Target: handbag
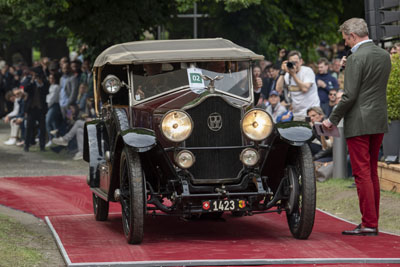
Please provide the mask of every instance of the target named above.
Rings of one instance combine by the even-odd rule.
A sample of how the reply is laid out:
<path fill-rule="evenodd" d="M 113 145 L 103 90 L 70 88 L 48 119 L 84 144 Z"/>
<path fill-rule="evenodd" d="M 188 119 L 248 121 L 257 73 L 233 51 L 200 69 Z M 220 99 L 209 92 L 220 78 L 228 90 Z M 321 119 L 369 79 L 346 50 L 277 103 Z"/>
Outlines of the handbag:
<path fill-rule="evenodd" d="M 315 171 L 315 176 L 317 181 L 322 182 L 326 181 L 328 179 L 333 177 L 333 161 L 328 162 L 324 162 L 314 161 Z"/>

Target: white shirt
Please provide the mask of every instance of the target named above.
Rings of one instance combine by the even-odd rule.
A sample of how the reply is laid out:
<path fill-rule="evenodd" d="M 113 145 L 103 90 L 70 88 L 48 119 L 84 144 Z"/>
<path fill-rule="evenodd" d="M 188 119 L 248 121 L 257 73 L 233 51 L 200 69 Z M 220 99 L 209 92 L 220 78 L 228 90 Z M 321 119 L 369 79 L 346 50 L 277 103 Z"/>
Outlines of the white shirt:
<path fill-rule="evenodd" d="M 60 86 L 57 84 L 51 84 L 49 88 L 49 92 L 46 97 L 46 103 L 47 103 L 49 108 L 55 103 L 59 103 L 60 91 Z"/>
<path fill-rule="evenodd" d="M 300 71 L 295 75 L 304 83 L 311 83 L 311 85 L 307 92 L 305 93 L 298 89 L 298 91 L 290 91 L 290 88 L 298 88 L 298 87 L 292 76 L 291 78 L 289 74 L 290 73 L 286 73 L 284 78 L 285 84 L 289 86 L 290 96 L 291 96 L 293 112 L 293 116 L 298 117 L 306 117 L 308 108 L 316 106 L 320 106 L 320 101 L 319 99 L 317 86 L 315 80 L 315 75 L 313 71 L 310 67 L 301 66 Z"/>
<path fill-rule="evenodd" d="M 351 48 L 351 52 L 354 53 L 358 50 L 359 46 L 363 44 L 363 43 L 372 42 L 372 40 L 370 39 L 366 40 L 365 40 L 358 43 Z"/>
<path fill-rule="evenodd" d="M 19 102 L 20 98 L 15 98 L 14 103 L 13 110 L 8 114 L 6 115 L 10 118 L 14 117 L 18 115 L 20 106 L 18 100 Z"/>

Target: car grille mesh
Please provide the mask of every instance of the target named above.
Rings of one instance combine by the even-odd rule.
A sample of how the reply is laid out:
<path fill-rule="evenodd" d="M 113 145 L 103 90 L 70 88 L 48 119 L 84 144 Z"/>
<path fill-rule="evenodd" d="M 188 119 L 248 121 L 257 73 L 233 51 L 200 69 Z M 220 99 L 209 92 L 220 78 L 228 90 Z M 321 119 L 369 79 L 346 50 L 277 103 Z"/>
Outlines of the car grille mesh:
<path fill-rule="evenodd" d="M 242 140 L 240 126 L 241 110 L 230 105 L 220 97 L 209 97 L 199 105 L 187 110 L 193 120 L 194 124 L 193 132 L 186 142 L 186 147 L 215 147 L 238 146 L 242 146 Z M 239 157 L 241 149 L 218 149 L 192 150 L 196 158 L 196 162 L 189 170 L 193 175 L 196 180 L 232 178 L 236 178 L 242 167 Z M 218 131 L 212 131 L 208 126 L 208 117 L 214 113 L 218 113 L 222 119 L 222 128 Z"/>

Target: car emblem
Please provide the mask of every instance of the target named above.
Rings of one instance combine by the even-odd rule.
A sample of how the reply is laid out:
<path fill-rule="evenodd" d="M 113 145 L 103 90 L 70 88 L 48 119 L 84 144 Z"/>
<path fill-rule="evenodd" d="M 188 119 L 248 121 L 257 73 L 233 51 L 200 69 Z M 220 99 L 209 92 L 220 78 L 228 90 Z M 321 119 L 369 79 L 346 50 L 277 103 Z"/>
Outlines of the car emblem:
<path fill-rule="evenodd" d="M 222 117 L 219 113 L 215 112 L 211 114 L 208 117 L 207 123 L 210 130 L 215 131 L 219 131 L 222 127 Z"/>

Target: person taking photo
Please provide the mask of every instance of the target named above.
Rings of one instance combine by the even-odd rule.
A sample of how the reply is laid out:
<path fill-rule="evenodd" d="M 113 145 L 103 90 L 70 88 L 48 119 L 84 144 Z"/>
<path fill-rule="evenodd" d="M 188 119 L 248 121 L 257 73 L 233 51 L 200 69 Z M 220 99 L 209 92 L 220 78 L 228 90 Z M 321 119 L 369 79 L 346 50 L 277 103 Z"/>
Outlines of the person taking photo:
<path fill-rule="evenodd" d="M 288 60 L 283 61 L 281 67 L 280 76 L 277 81 L 276 89 L 281 95 L 285 85 L 288 87 L 288 92 L 293 111 L 294 121 L 305 121 L 308 108 L 320 105 L 314 71 L 309 67 L 303 65 L 303 61 L 301 57 L 301 53 L 297 51 L 291 51 L 288 55 Z"/>

